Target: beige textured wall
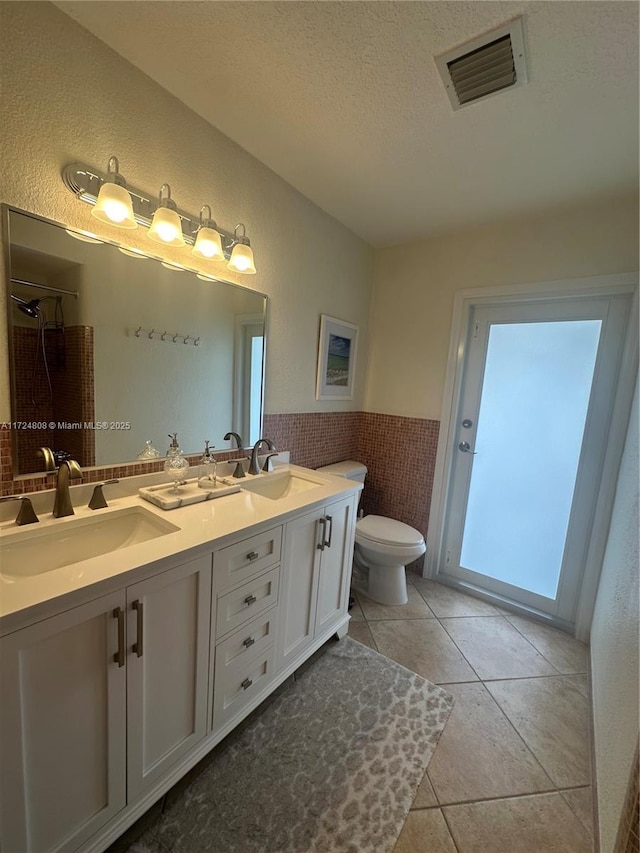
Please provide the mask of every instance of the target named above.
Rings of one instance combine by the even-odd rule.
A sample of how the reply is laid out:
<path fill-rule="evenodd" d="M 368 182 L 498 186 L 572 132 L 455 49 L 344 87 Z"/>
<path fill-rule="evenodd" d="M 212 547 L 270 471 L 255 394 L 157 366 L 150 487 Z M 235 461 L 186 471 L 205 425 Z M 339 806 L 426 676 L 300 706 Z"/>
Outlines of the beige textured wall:
<path fill-rule="evenodd" d="M 612 853 L 614 846 L 639 730 L 640 663 L 639 646 L 639 553 L 638 538 L 639 494 L 638 473 L 640 469 L 638 419 L 638 391 L 637 387 L 621 466 L 608 541 L 601 576 L 591 631 L 591 669 L 601 853 Z"/>
<path fill-rule="evenodd" d="M 230 231 L 239 220 L 245 223 L 254 249 L 259 274 L 253 277 L 228 275 L 229 279 L 269 294 L 270 304 L 266 412 L 361 410 L 364 390 L 373 250 L 247 153 L 50 4 L 35 2 L 4 2 L 0 4 L 0 78 L 2 82 L 3 115 L 0 139 L 0 201 L 142 248 L 149 245 L 143 229 L 127 233 L 90 219 L 88 206 L 78 202 L 64 186 L 59 175 L 63 166 L 78 159 L 104 170 L 110 155 L 118 155 L 122 172 L 134 184 L 151 192 L 167 181 L 180 208 L 196 213 L 208 202 L 220 226 Z M 314 399 L 319 316 L 322 312 L 360 325 L 358 368 L 354 401 L 318 402 Z M 7 385 L 6 343 L 0 338 L 0 420 L 9 420 Z M 179 262 L 188 250 L 165 250 L 166 257 Z M 190 267 L 198 264 L 188 253 Z"/>
<path fill-rule="evenodd" d="M 638 269 L 638 195 L 630 195 L 480 227 L 376 252 L 370 334 L 369 366 L 365 404 L 366 411 L 436 419 L 440 419 L 454 296 L 456 290 L 486 286 L 515 284 L 634 271 Z"/>

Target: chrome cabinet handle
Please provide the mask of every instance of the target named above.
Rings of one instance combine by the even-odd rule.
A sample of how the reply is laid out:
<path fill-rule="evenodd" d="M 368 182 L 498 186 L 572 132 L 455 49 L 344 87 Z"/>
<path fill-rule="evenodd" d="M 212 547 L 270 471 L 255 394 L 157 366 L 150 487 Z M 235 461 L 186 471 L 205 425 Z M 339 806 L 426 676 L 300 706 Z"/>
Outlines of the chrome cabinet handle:
<path fill-rule="evenodd" d="M 252 561 L 258 558 L 259 554 L 255 551 L 251 551 L 246 555 L 246 559 L 250 561 Z"/>
<path fill-rule="evenodd" d="M 247 678 L 241 683 L 241 687 L 245 690 L 249 688 L 253 683 L 252 679 Z"/>
<path fill-rule="evenodd" d="M 476 452 L 471 450 L 469 443 L 465 441 L 463 441 L 459 443 L 458 448 L 461 452 L 468 453 L 472 455 L 476 455 Z"/>
<path fill-rule="evenodd" d="M 249 637 L 243 641 L 243 645 L 247 648 L 251 647 L 255 642 L 255 638 Z"/>
<path fill-rule="evenodd" d="M 320 538 L 320 542 L 317 545 L 317 549 L 324 551 L 326 544 L 326 526 L 327 522 L 325 517 L 323 517 L 318 520 L 318 525 L 322 526 L 322 534 Z"/>
<path fill-rule="evenodd" d="M 140 600 L 135 600 L 132 604 L 132 609 L 137 611 L 137 631 L 136 642 L 132 647 L 132 651 L 137 654 L 138 657 L 141 657 L 143 653 L 143 602 Z"/>
<path fill-rule="evenodd" d="M 244 598 L 244 600 L 245 604 L 249 606 L 256 602 L 257 598 L 252 594 L 251 594 Z"/>
<path fill-rule="evenodd" d="M 325 518 L 328 523 L 329 527 L 329 531 L 328 536 L 324 543 L 327 548 L 331 547 L 332 536 L 333 522 L 332 516 L 327 515 Z"/>
<path fill-rule="evenodd" d="M 118 649 L 112 659 L 122 668 L 125 664 L 125 618 L 123 609 L 120 607 L 116 607 L 113 611 L 112 616 L 118 620 Z"/>

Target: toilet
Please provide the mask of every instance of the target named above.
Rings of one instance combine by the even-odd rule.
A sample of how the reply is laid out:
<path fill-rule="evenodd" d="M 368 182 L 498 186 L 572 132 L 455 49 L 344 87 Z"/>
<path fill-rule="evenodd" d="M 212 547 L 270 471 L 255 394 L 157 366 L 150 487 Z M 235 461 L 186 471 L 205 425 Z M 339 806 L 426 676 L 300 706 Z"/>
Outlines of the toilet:
<path fill-rule="evenodd" d="M 408 600 L 405 567 L 426 552 L 426 546 L 423 536 L 419 531 L 400 521 L 376 515 L 370 515 L 357 520 L 355 534 L 354 567 L 352 582 L 354 589 L 380 604 L 397 605 L 406 604 Z M 367 470 L 366 466 L 356 461 L 348 460 L 319 468 L 320 471 L 364 483 Z"/>

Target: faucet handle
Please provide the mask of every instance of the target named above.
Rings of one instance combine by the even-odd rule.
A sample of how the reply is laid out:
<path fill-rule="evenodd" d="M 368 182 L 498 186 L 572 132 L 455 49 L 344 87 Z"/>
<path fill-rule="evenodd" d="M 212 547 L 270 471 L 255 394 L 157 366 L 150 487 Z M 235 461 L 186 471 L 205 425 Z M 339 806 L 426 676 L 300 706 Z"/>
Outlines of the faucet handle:
<path fill-rule="evenodd" d="M 247 457 L 243 457 L 241 458 L 226 460 L 231 463 L 235 463 L 236 467 L 231 477 L 238 479 L 246 476 L 243 465 Z"/>
<path fill-rule="evenodd" d="M 266 457 L 263 464 L 262 471 L 265 472 L 273 472 L 273 465 L 271 462 L 271 458 L 279 456 L 278 451 L 273 453 L 269 453 Z"/>
<path fill-rule="evenodd" d="M 15 521 L 16 524 L 20 526 L 33 523 L 38 523 L 39 520 L 33 508 L 30 498 L 25 496 L 17 495 L 0 497 L 0 502 L 4 502 L 8 501 L 17 500 L 21 501 L 21 505 Z"/>
<path fill-rule="evenodd" d="M 111 480 L 104 481 L 95 485 L 92 496 L 87 507 L 93 510 L 109 507 L 102 491 L 103 486 L 120 483 L 118 479 L 109 479 Z"/>

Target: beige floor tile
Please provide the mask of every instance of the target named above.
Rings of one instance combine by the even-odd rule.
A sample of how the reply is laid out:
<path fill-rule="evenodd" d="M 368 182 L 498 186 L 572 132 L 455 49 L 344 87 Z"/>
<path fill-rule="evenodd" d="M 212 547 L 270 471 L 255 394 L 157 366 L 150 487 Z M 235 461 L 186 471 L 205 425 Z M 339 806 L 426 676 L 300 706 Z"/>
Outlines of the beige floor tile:
<path fill-rule="evenodd" d="M 413 585 L 407 585 L 408 600 L 407 604 L 395 606 L 389 605 L 383 605 L 373 601 L 361 594 L 357 597 L 362 609 L 365 617 L 368 621 L 387 620 L 416 619 L 433 618 L 433 614 Z"/>
<path fill-rule="evenodd" d="M 446 689 L 454 696 L 455 704 L 429 766 L 429 775 L 440 804 L 493 798 L 554 789 L 554 785 L 482 683 L 446 685 Z"/>
<path fill-rule="evenodd" d="M 580 673 L 587 672 L 587 646 L 565 633 L 554 628 L 508 613 L 507 618 L 512 625 L 562 674 Z"/>
<path fill-rule="evenodd" d="M 365 618 L 357 596 L 352 594 L 355 600 L 354 604 L 349 613 L 352 622 L 360 622 L 365 621 Z"/>
<path fill-rule="evenodd" d="M 435 808 L 426 810 L 410 812 L 394 849 L 393 853 L 456 853 L 456 849 L 441 811 Z"/>
<path fill-rule="evenodd" d="M 442 619 L 441 623 L 455 642 L 481 679 L 494 679 L 513 678 L 557 674 L 555 668 L 537 652 L 529 642 L 502 616 L 494 617 L 467 617 Z"/>
<path fill-rule="evenodd" d="M 478 681 L 477 676 L 436 619 L 424 619 L 422 620 L 402 620 L 370 622 L 369 626 L 379 651 L 386 656 L 435 683 L 470 681 Z"/>
<path fill-rule="evenodd" d="M 411 808 L 414 809 L 419 809 L 430 808 L 439 804 L 436 796 L 427 771 L 426 770 L 423 779 L 418 789 Z"/>
<path fill-rule="evenodd" d="M 423 578 L 417 578 L 414 582 L 417 590 L 437 617 L 487 616 L 498 615 L 498 611 L 492 605 L 439 583 Z"/>
<path fill-rule="evenodd" d="M 592 844 L 585 829 L 558 792 L 510 799 L 497 800 L 445 807 L 444 812 L 459 853 L 591 853 Z"/>
<path fill-rule="evenodd" d="M 582 689 L 587 678 L 581 675 L 551 677 L 490 682 L 486 686 L 548 774 L 558 787 L 570 787 L 590 784 L 588 720 L 588 703 Z"/>
<path fill-rule="evenodd" d="M 363 644 L 377 651 L 377 647 L 369 627 L 366 622 L 350 621 L 348 628 L 348 633 L 350 637 Z"/>
<path fill-rule="evenodd" d="M 593 838 L 593 792 L 591 786 L 587 787 L 561 791 L 563 797 L 588 832 L 590 838 Z"/>

